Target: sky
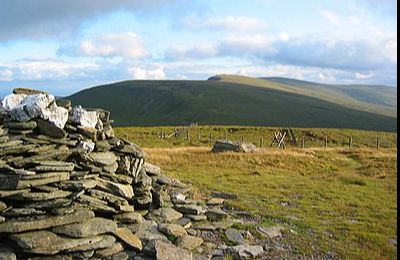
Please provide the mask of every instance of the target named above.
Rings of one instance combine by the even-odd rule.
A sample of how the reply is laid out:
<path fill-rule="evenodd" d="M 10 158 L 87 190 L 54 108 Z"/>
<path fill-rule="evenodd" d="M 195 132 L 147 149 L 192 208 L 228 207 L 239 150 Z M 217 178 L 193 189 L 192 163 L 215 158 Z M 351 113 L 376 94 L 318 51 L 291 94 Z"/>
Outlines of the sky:
<path fill-rule="evenodd" d="M 382 84 L 397 87 L 397 0 L 391 0 L 167 0 L 2 0 L 0 10 L 0 95 L 8 93 L 15 87 L 30 87 L 49 91 L 56 95 L 68 95 L 85 88 L 117 81 L 137 79 L 204 79 L 217 74 L 235 74 L 256 77 L 278 76 L 325 83 L 346 84 Z"/>

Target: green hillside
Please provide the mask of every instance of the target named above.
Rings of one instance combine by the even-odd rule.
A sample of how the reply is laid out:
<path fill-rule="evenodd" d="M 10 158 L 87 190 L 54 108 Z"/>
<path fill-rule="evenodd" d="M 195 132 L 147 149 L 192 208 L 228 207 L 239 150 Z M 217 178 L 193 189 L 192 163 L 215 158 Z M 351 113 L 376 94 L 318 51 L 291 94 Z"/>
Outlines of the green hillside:
<path fill-rule="evenodd" d="M 298 90 L 298 87 L 261 79 L 245 78 L 229 79 L 223 79 L 202 81 L 174 80 L 155 81 L 147 80 L 125 81 L 84 90 L 69 97 L 75 104 L 81 104 L 87 107 L 100 107 L 110 110 L 117 126 L 146 126 L 169 125 L 181 125 L 196 122 L 202 125 L 242 125 L 265 126 L 314 127 L 325 128 L 351 128 L 372 130 L 397 131 L 396 117 L 382 113 L 370 112 L 375 105 L 367 106 L 363 111 L 354 107 L 344 105 L 334 99 L 330 100 L 305 94 Z M 262 81 L 262 86 L 258 85 Z"/>

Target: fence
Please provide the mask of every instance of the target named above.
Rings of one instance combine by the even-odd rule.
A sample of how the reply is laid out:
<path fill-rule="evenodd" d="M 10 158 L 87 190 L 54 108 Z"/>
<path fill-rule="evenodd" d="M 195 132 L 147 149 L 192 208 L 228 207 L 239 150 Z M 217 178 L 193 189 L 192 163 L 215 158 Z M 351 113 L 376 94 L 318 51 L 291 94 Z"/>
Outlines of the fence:
<path fill-rule="evenodd" d="M 397 133 L 385 133 L 356 130 L 347 130 L 335 129 L 324 130 L 320 129 L 315 130 L 305 129 L 299 129 L 295 130 L 289 129 L 268 129 L 261 133 L 251 129 L 242 133 L 246 128 L 236 131 L 222 127 L 214 129 L 197 127 L 187 127 L 182 131 L 176 131 L 176 128 L 164 129 L 151 128 L 149 131 L 145 131 L 137 129 L 134 131 L 120 131 L 118 135 L 138 143 L 140 145 L 152 144 L 163 143 L 165 147 L 168 144 L 176 145 L 211 146 L 217 140 L 227 140 L 247 142 L 251 142 L 258 146 L 263 148 L 272 147 L 278 147 L 277 142 L 273 143 L 276 132 L 286 133 L 283 141 L 285 148 L 311 148 L 322 147 L 326 148 L 333 147 L 361 148 L 366 147 L 379 149 L 386 148 L 397 148 Z"/>

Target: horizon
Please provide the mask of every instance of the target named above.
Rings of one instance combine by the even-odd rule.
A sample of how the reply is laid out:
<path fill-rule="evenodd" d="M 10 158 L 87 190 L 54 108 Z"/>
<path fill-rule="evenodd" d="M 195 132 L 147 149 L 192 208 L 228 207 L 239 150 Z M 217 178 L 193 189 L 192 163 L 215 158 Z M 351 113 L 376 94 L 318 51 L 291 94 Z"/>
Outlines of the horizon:
<path fill-rule="evenodd" d="M 26 87 L 45 90 L 59 96 L 65 96 L 90 87 L 128 80 L 205 80 L 213 75 L 228 74 L 256 77 L 281 77 L 327 84 L 338 84 L 383 85 L 397 88 L 397 0 L 373 1 L 369 0 L 325 1 L 308 0 L 301 3 L 273 0 L 231 1 L 228 7 L 222 0 L 193 1 L 182 5 L 176 0 L 95 1 L 85 0 L 79 2 L 62 0 L 56 2 L 45 0 L 26 2 L 18 0 L 4 3 L 0 12 L 0 21 L 3 25 L 0 31 L 0 97 L 17 87 Z"/>

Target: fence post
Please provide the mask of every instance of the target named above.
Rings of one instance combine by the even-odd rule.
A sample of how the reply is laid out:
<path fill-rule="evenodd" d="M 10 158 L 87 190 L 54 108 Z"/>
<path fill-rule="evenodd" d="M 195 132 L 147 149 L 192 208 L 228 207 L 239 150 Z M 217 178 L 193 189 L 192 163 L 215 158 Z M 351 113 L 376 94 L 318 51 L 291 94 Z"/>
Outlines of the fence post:
<path fill-rule="evenodd" d="M 228 133 L 225 133 L 225 141 L 229 140 L 228 139 Z"/>
<path fill-rule="evenodd" d="M 209 136 L 209 142 L 212 143 L 212 133 L 210 133 Z"/>
<path fill-rule="evenodd" d="M 328 139 L 326 135 L 325 137 L 325 148 L 329 147 L 328 146 Z"/>
<path fill-rule="evenodd" d="M 188 128 L 187 133 L 187 140 L 190 141 L 190 132 Z"/>
<path fill-rule="evenodd" d="M 260 142 L 259 147 L 261 148 L 263 145 L 263 137 L 260 137 Z"/>
<path fill-rule="evenodd" d="M 201 138 L 201 130 L 199 130 L 198 135 L 198 139 L 200 142 Z"/>
<path fill-rule="evenodd" d="M 349 138 L 349 144 L 348 142 L 349 148 L 352 148 L 352 144 L 353 140 L 351 135 Z"/>
<path fill-rule="evenodd" d="M 305 147 L 305 138 L 306 137 L 302 136 L 301 143 L 302 149 L 306 148 Z"/>
<path fill-rule="evenodd" d="M 376 139 L 376 149 L 379 149 L 380 147 L 380 140 L 378 136 Z"/>
<path fill-rule="evenodd" d="M 242 134 L 241 138 L 241 142 L 244 142 L 244 136 Z"/>

